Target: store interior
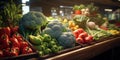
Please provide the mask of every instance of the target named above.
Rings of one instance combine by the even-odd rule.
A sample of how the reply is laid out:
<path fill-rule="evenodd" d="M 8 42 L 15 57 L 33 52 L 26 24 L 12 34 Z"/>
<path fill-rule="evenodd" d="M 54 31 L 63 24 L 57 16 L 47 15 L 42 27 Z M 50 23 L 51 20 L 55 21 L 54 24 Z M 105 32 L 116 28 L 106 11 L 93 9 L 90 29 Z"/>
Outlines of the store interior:
<path fill-rule="evenodd" d="M 120 60 L 120 0 L 0 0 L 0 60 L 10 60 L 8 59 L 17 60 Z M 19 44 L 15 41 L 14 37 L 18 40 Z M 6 33 L 7 35 L 7 39 L 2 37 L 6 37 Z M 23 41 L 21 43 L 20 37 Z M 6 28 L 10 28 L 7 31 Z M 4 42 L 4 40 L 8 42 L 8 43 Z M 29 49 L 27 50 L 22 50 L 24 49 Z M 16 48 L 13 50 L 11 49 Z M 10 52 L 15 51 L 12 53 Z M 81 34 L 84 33 L 84 35 Z M 90 36 L 89 37 L 89 38 L 86 37 Z"/>

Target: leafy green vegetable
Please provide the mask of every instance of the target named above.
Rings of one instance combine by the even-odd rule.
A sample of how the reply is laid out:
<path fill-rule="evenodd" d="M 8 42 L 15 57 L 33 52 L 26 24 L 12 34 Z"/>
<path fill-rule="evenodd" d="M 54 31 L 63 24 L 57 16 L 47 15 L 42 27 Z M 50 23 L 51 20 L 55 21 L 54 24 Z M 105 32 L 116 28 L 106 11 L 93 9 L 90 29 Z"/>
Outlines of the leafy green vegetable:
<path fill-rule="evenodd" d="M 92 13 L 97 12 L 98 8 L 98 7 L 93 4 L 95 3 L 91 3 L 89 4 L 85 7 L 89 8 L 90 13 Z"/>
<path fill-rule="evenodd" d="M 47 21 L 46 17 L 40 12 L 31 11 L 31 12 L 26 13 L 28 14 L 23 15 L 23 16 L 19 23 L 19 27 L 21 27 L 19 29 L 21 34 L 25 37 L 26 37 L 26 34 L 31 35 L 29 34 L 35 35 L 39 34 L 41 31 L 41 27 L 45 25 L 46 25 Z"/>
<path fill-rule="evenodd" d="M 10 2 L 6 3 L 3 2 L 2 4 L 4 5 L 4 8 L 0 10 L 0 14 L 2 17 L 1 22 L 2 20 L 2 26 L 8 26 L 13 27 L 19 24 L 19 20 L 21 19 L 22 15 L 23 14 L 19 14 L 23 11 L 21 9 L 22 5 L 20 4 L 18 4 L 18 5 L 13 2 L 13 0 L 10 0 Z"/>
<path fill-rule="evenodd" d="M 108 24 L 108 29 L 110 30 L 114 29 L 120 31 L 120 28 L 114 24 Z"/>
<path fill-rule="evenodd" d="M 85 8 L 85 5 L 83 4 L 79 4 L 81 5 L 74 5 L 73 10 L 80 10 Z"/>

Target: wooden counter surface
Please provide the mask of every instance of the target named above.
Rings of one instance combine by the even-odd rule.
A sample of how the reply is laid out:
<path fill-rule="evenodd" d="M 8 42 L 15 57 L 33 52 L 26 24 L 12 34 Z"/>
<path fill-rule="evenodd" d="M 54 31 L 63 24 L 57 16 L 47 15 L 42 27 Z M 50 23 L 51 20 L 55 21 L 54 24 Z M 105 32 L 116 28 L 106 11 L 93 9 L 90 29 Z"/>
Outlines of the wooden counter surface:
<path fill-rule="evenodd" d="M 102 53 L 106 51 L 115 47 L 120 46 L 120 37 L 115 37 L 117 38 L 108 39 L 110 40 L 105 40 L 101 42 L 93 44 L 92 45 L 80 48 L 77 49 L 63 54 L 58 55 L 45 59 L 46 60 L 78 60 L 76 59 L 83 60 L 87 60 L 94 57 L 94 56 L 98 56 L 97 55 Z"/>

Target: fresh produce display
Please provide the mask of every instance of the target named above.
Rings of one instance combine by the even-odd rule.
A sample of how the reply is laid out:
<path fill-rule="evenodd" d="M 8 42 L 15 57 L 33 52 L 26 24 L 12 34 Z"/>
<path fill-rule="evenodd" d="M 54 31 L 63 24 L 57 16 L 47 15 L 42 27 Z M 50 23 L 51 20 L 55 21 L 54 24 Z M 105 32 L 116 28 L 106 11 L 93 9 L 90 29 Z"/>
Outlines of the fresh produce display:
<path fill-rule="evenodd" d="M 45 35 L 39 35 L 35 36 L 33 35 L 29 35 L 29 39 L 30 41 L 33 45 L 39 52 L 40 56 L 43 56 L 49 54 L 55 53 L 60 51 L 64 48 L 58 44 L 57 41 L 58 40 L 56 40 L 49 35 L 47 34 L 43 34 Z"/>
<path fill-rule="evenodd" d="M 78 6 L 76 7 L 83 7 L 81 10 L 80 8 L 81 14 L 74 15 L 73 20 L 75 23 L 75 24 L 79 25 L 79 27 L 84 29 L 87 33 L 93 37 L 93 40 L 100 40 L 101 37 L 107 37 L 111 35 L 112 34 L 106 31 L 108 28 L 107 29 L 108 21 L 108 20 L 102 16 L 102 15 L 98 13 L 98 7 L 94 6 L 94 5 L 92 2 L 91 4 L 86 6 L 84 4 L 85 7 L 82 6 L 84 5 Z M 76 8 L 75 6 L 74 9 Z"/>
<path fill-rule="evenodd" d="M 45 29 L 43 31 L 44 34 L 49 34 L 51 37 L 56 39 L 60 45 L 61 45 L 65 48 L 67 48 L 75 46 L 75 40 L 74 36 L 71 31 L 71 30 L 64 26 L 64 24 L 63 26 L 61 22 L 57 20 L 52 20 L 54 21 L 50 21 L 47 25 Z"/>
<path fill-rule="evenodd" d="M 35 52 L 35 51 L 32 47 L 26 40 L 27 39 L 23 39 L 25 38 L 20 34 L 18 30 L 19 28 L 19 22 L 22 17 L 21 11 L 22 5 L 17 4 L 17 5 L 15 4 L 13 0 L 9 0 L 9 2 L 5 2 L 5 3 L 3 2 L 0 4 L 4 5 L 4 8 L 0 10 L 0 59 L 2 60 L 6 59 L 4 60 L 8 59 L 12 60 L 12 59 L 14 60 L 14 58 L 22 57 L 23 55 L 27 55 Z"/>
<path fill-rule="evenodd" d="M 29 42 L 26 42 L 23 38 L 18 32 L 18 28 L 14 27 L 16 28 L 4 27 L 0 29 L 0 46 L 1 56 L 0 57 L 5 57 L 18 56 L 22 54 L 26 54 L 33 53 L 33 50 L 28 43 Z"/>
<path fill-rule="evenodd" d="M 76 39 L 76 43 L 80 44 L 89 43 L 93 41 L 93 36 L 90 35 L 81 28 L 78 29 L 74 31 L 73 32 L 74 35 Z"/>
<path fill-rule="evenodd" d="M 120 29 L 114 25 L 108 23 L 108 19 L 103 17 L 102 14 L 99 13 L 98 8 L 96 5 L 95 7 L 93 3 L 86 5 L 82 4 L 78 5 L 76 5 L 73 7 L 74 13 L 71 18 L 73 19 L 68 19 L 64 18 L 64 19 L 60 17 L 56 18 L 51 17 L 47 17 L 41 12 L 31 11 L 24 15 L 22 17 L 21 13 L 20 15 L 22 6 L 21 5 L 17 5 L 11 0 L 11 2 L 6 4 L 3 5 L 5 5 L 3 9 L 0 10 L 0 58 L 9 57 L 17 57 L 17 56 L 29 54 L 34 52 L 34 47 L 39 53 L 40 57 L 47 55 L 50 55 L 58 53 L 63 50 L 66 49 L 67 51 L 67 49 L 76 47 L 76 45 L 80 45 L 83 44 L 88 45 L 93 42 L 101 39 L 102 38 L 108 37 L 112 35 L 118 36 L 120 33 Z"/>
<path fill-rule="evenodd" d="M 93 3 L 89 4 L 87 6 L 83 5 L 86 6 L 79 10 L 83 13 L 79 14 L 73 16 L 73 21 L 78 25 L 79 25 L 80 28 L 82 28 L 86 29 L 86 23 L 88 19 L 90 21 L 88 22 L 93 22 L 99 26 L 101 26 L 105 21 L 102 16 L 101 14 L 97 13 L 98 11 L 98 7 L 94 6 L 94 4 Z M 79 7 L 83 6 L 82 4 L 81 6 L 77 6 Z M 75 10 L 75 7 L 74 8 Z"/>

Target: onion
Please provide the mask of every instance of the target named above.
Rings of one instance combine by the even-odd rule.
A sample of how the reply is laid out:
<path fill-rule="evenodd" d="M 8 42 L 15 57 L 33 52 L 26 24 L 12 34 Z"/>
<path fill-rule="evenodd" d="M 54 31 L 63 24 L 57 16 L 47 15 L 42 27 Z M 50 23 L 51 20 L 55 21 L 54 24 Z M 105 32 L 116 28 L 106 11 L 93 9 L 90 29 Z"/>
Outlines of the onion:
<path fill-rule="evenodd" d="M 94 29 L 96 25 L 95 22 L 89 21 L 91 22 L 86 23 L 88 24 L 86 25 L 92 29 Z"/>

